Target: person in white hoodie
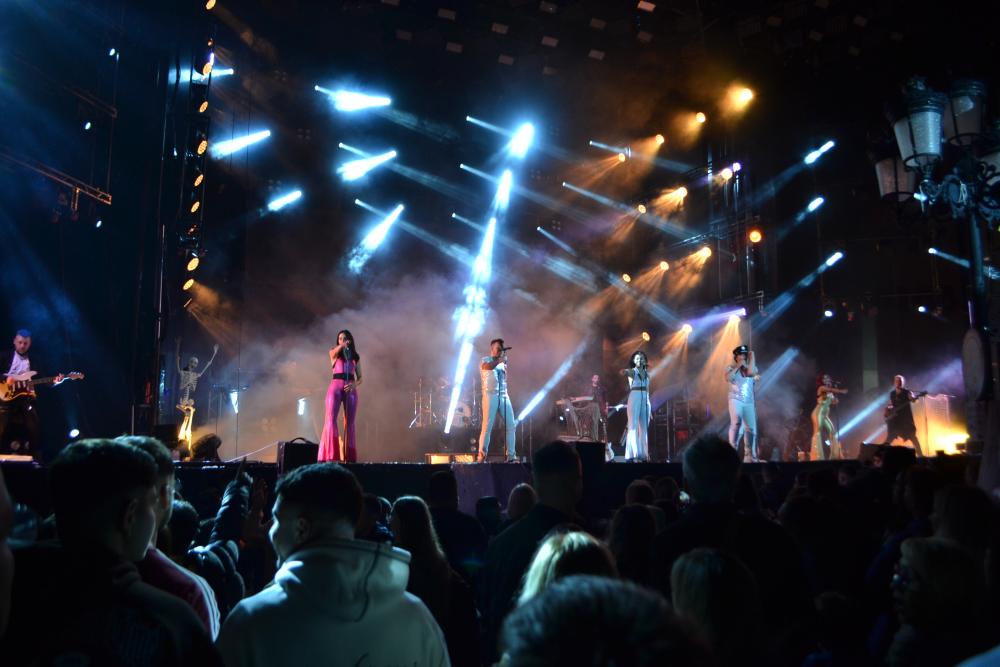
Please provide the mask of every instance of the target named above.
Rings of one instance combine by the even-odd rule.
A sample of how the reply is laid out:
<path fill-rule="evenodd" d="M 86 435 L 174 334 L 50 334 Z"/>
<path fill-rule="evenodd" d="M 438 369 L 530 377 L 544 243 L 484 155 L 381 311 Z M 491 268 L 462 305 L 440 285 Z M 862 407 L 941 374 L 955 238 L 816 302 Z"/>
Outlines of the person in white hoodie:
<path fill-rule="evenodd" d="M 303 665 L 386 667 L 396 665 L 419 667 L 451 667 L 443 635 L 430 612 L 418 598 L 406 592 L 410 554 L 399 548 L 353 539 L 362 504 L 362 489 L 353 474 L 339 464 L 321 463 L 294 469 L 277 486 L 270 537 L 280 564 L 273 582 L 257 594 L 241 601 L 225 620 L 217 644 L 227 667 Z"/>

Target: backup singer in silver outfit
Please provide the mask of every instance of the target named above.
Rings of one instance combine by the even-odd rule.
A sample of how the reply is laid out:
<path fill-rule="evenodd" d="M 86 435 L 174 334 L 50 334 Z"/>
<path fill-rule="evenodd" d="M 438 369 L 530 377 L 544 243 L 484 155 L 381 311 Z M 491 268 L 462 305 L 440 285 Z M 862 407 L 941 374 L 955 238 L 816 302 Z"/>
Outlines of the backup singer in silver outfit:
<path fill-rule="evenodd" d="M 479 441 L 478 461 L 483 463 L 488 455 L 492 431 L 495 425 L 502 429 L 506 438 L 506 457 L 508 462 L 516 460 L 515 448 L 516 424 L 514 413 L 507 389 L 507 358 L 506 351 L 512 348 L 504 347 L 503 339 L 498 338 L 491 341 L 491 355 L 481 358 L 480 370 L 482 382 L 482 407 L 483 411 L 482 428 Z"/>
<path fill-rule="evenodd" d="M 755 406 L 754 387 L 760 376 L 755 361 L 754 354 L 745 344 L 733 349 L 734 362 L 725 369 L 725 378 L 729 386 L 728 400 L 730 417 L 729 442 L 743 458 L 758 462 L 757 425 Z M 740 447 L 738 441 L 739 430 L 742 425 L 744 432 L 745 449 Z"/>
<path fill-rule="evenodd" d="M 632 356 L 629 368 L 621 370 L 621 374 L 627 378 L 630 390 L 627 401 L 627 421 L 625 458 L 631 461 L 648 461 L 649 457 L 648 438 L 648 428 L 651 412 L 649 396 L 649 385 L 648 362 L 646 354 L 641 351 L 637 351 Z"/>

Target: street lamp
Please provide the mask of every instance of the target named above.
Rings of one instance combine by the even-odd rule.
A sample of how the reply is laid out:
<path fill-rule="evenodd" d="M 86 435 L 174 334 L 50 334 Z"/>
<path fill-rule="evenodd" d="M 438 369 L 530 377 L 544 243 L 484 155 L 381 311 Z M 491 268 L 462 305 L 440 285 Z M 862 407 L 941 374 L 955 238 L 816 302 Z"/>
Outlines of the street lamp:
<path fill-rule="evenodd" d="M 931 89 L 922 77 L 909 79 L 905 88 L 902 109 L 890 119 L 899 151 L 899 161 L 918 181 L 914 193 L 925 213 L 935 207 L 949 207 L 952 218 L 966 223 L 969 244 L 971 293 L 969 301 L 969 328 L 963 342 L 963 372 L 968 397 L 977 400 L 992 398 L 993 384 L 990 370 L 989 329 L 981 226 L 1000 221 L 1000 141 L 994 133 L 983 133 L 986 89 L 982 82 L 970 80 L 955 81 L 948 95 Z M 894 193 L 890 188 L 900 186 L 899 163 L 886 159 L 875 164 L 882 196 Z M 908 188 L 893 190 L 901 194 Z"/>

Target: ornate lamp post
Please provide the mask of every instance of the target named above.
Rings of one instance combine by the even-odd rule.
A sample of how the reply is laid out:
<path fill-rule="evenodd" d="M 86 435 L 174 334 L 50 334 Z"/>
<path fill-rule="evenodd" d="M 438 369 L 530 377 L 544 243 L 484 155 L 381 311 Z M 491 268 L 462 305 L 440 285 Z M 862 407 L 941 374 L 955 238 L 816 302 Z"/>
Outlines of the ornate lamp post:
<path fill-rule="evenodd" d="M 900 157 L 887 157 L 875 164 L 882 197 L 895 194 L 903 198 L 911 191 L 925 213 L 934 208 L 949 207 L 953 220 L 965 222 L 970 254 L 969 328 L 963 341 L 963 374 L 968 398 L 982 402 L 993 397 L 994 386 L 989 340 L 990 328 L 987 305 L 987 277 L 984 270 L 982 233 L 1000 219 L 1000 143 L 995 135 L 984 132 L 986 88 L 980 81 L 957 80 L 948 95 L 931 89 L 923 78 L 914 77 L 906 84 L 902 110 L 891 119 Z M 903 167 L 916 182 L 915 188 L 899 170 Z"/>

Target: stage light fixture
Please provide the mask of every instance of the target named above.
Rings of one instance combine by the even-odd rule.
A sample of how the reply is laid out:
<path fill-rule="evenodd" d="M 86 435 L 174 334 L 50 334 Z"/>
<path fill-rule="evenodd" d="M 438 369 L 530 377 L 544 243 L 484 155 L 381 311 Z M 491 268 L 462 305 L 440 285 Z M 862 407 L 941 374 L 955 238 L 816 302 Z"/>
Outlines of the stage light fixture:
<path fill-rule="evenodd" d="M 632 279 L 632 277 L 627 273 L 623 273 L 621 277 L 624 282 L 626 283 L 630 283 Z"/>
<path fill-rule="evenodd" d="M 267 209 L 272 212 L 279 210 L 301 198 L 303 194 L 301 190 L 296 190 L 280 196 L 271 201 L 267 205 Z"/>
<path fill-rule="evenodd" d="M 111 57 L 116 57 L 120 54 L 119 53 L 116 48 L 112 47 L 111 47 L 108 52 L 108 56 Z"/>
<path fill-rule="evenodd" d="M 683 324 L 680 330 L 683 334 L 688 335 L 693 332 L 693 327 L 690 323 L 687 323 Z"/>
<path fill-rule="evenodd" d="M 919 307 L 918 305 L 917 311 L 922 314 L 927 312 L 927 308 L 925 306 L 921 305 Z"/>
<path fill-rule="evenodd" d="M 644 214 L 647 212 L 647 208 L 644 204 L 640 204 L 637 206 L 637 210 L 639 214 Z"/>
<path fill-rule="evenodd" d="M 644 342 L 648 342 L 652 339 L 650 335 L 646 330 L 641 333 L 641 337 Z"/>
<path fill-rule="evenodd" d="M 841 251 L 837 251 L 828 258 L 825 262 L 827 267 L 831 267 L 839 261 L 845 256 Z"/>
<path fill-rule="evenodd" d="M 522 158 L 526 155 L 527 151 L 531 144 L 534 136 L 534 126 L 530 123 L 524 123 L 516 131 L 510 143 L 509 147 L 510 153 L 516 157 Z"/>
<path fill-rule="evenodd" d="M 934 255 L 938 255 L 938 251 L 935 247 L 931 247 L 929 248 L 928 249 L 928 254 Z"/>
<path fill-rule="evenodd" d="M 396 150 L 391 150 L 384 153 L 377 155 L 347 162 L 340 166 L 337 170 L 345 181 L 353 181 L 359 179 L 380 165 L 385 163 L 395 158 L 397 154 Z"/>
<path fill-rule="evenodd" d="M 833 311 L 829 309 L 825 309 L 823 313 L 824 317 L 828 318 L 832 318 L 834 316 L 834 312 Z"/>
<path fill-rule="evenodd" d="M 210 51 L 206 60 L 201 69 L 201 75 L 206 78 L 211 73 L 214 66 L 215 58 L 214 51 Z M 212 41 L 210 40 L 209 44 L 209 48 L 212 49 Z"/>
<path fill-rule="evenodd" d="M 92 124 L 91 121 L 86 121 L 83 126 L 84 131 L 88 131 L 92 128 Z"/>
<path fill-rule="evenodd" d="M 823 205 L 825 201 L 824 197 L 820 196 L 815 198 L 808 204 L 807 209 L 810 212 L 814 212 Z"/>
<path fill-rule="evenodd" d="M 688 191 L 686 187 L 682 186 L 671 193 L 682 199 L 683 199 L 688 195 Z"/>
<path fill-rule="evenodd" d="M 76 428 L 72 428 L 68 433 L 69 439 L 73 439 L 77 438 L 80 434 L 80 430 Z"/>
<path fill-rule="evenodd" d="M 306 407 L 306 398 L 302 397 L 297 400 L 297 416 L 304 416 Z"/>
<path fill-rule="evenodd" d="M 182 284 L 182 291 L 189 291 L 193 286 L 195 282 L 194 278 L 189 278 Z"/>
<path fill-rule="evenodd" d="M 104 222 L 100 219 L 98 219 L 95 223 L 95 228 L 99 229 L 102 227 L 103 223 Z"/>
<path fill-rule="evenodd" d="M 240 137 L 218 142 L 212 146 L 212 156 L 218 158 L 227 156 L 264 140 L 271 136 L 271 130 L 262 130 Z"/>
<path fill-rule="evenodd" d="M 726 181 L 730 180 L 733 176 L 733 172 L 731 168 L 727 167 L 721 170 L 720 175 L 722 179 Z"/>
<path fill-rule="evenodd" d="M 625 154 L 623 153 L 618 153 L 617 158 L 620 163 L 621 163 L 625 162 L 627 158 Z"/>
<path fill-rule="evenodd" d="M 186 266 L 187 271 L 191 272 L 197 269 L 200 263 L 200 260 L 198 256 L 193 256 L 188 262 Z"/>
<path fill-rule="evenodd" d="M 662 134 L 656 134 L 655 137 L 655 141 L 657 145 L 662 145 L 664 144 L 666 140 L 664 135 Z"/>
<path fill-rule="evenodd" d="M 666 271 L 669 270 L 669 264 L 668 262 L 664 260 L 659 262 L 659 267 L 662 271 Z"/>
<path fill-rule="evenodd" d="M 749 103 L 754 97 L 754 92 L 749 88 L 744 87 L 740 89 L 737 93 L 737 101 L 745 105 Z"/>
<path fill-rule="evenodd" d="M 748 235 L 748 238 L 751 243 L 756 244 L 760 242 L 763 237 L 762 232 L 758 229 L 751 229 Z"/>
<path fill-rule="evenodd" d="M 699 254 L 706 259 L 712 257 L 712 249 L 706 245 L 699 250 Z"/>
<path fill-rule="evenodd" d="M 697 123 L 702 124 L 706 122 L 707 121 L 707 117 L 705 113 L 701 112 L 697 112 L 695 115 L 695 119 Z"/>
<path fill-rule="evenodd" d="M 734 314 L 729 315 L 728 320 L 728 324 L 735 325 L 739 323 L 741 319 L 739 315 L 734 313 Z"/>
<path fill-rule="evenodd" d="M 217 4 L 217 0 L 207 0 L 205 4 L 205 9 L 209 11 L 213 9 L 216 5 Z"/>
<path fill-rule="evenodd" d="M 742 167 L 741 163 L 739 162 L 734 162 L 731 167 L 732 171 L 735 173 L 741 171 Z"/>
<path fill-rule="evenodd" d="M 192 203 L 190 207 L 190 213 L 195 213 L 199 210 L 201 205 L 200 200 L 196 199 L 192 202 Z"/>

